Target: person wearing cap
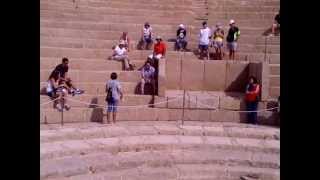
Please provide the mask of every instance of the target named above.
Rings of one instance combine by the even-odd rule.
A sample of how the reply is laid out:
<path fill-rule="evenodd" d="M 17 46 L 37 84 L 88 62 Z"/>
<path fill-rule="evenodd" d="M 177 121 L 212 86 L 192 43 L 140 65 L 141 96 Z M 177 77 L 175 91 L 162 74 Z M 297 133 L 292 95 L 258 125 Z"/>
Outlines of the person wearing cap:
<path fill-rule="evenodd" d="M 166 45 L 163 41 L 162 43 L 162 38 L 159 36 L 157 36 L 156 39 L 156 44 L 154 46 L 153 54 L 149 55 L 148 58 L 152 60 L 157 60 L 157 61 L 164 57 L 166 53 Z"/>
<path fill-rule="evenodd" d="M 118 46 L 114 47 L 112 57 L 111 55 L 111 59 L 121 61 L 123 61 L 124 65 L 124 69 L 127 71 L 130 70 L 130 65 L 132 66 L 134 66 L 130 64 L 130 61 L 128 57 L 127 51 L 125 47 L 125 42 L 122 40 L 121 40 Z"/>
<path fill-rule="evenodd" d="M 125 47 L 129 53 L 130 51 L 130 40 L 128 36 L 128 32 L 123 32 L 123 33 L 120 38 L 120 42 L 121 40 L 124 41 L 125 45 Z"/>
<path fill-rule="evenodd" d="M 153 42 L 152 37 L 152 28 L 148 22 L 147 21 L 144 25 L 143 29 L 142 30 L 141 44 L 141 48 L 144 49 L 145 49 L 149 50 Z"/>
<path fill-rule="evenodd" d="M 238 27 L 235 26 L 235 21 L 232 19 L 231 19 L 229 24 L 230 26 L 226 40 L 227 40 L 227 47 L 229 50 L 229 59 L 233 59 L 234 61 L 235 57 L 235 52 L 237 48 L 237 41 L 240 35 L 240 31 Z"/>
<path fill-rule="evenodd" d="M 207 22 L 205 20 L 202 24 L 203 27 L 200 29 L 199 38 L 199 50 L 198 48 L 199 54 L 199 58 L 201 59 L 203 55 L 206 55 L 206 58 L 209 59 L 209 52 L 208 50 L 210 42 L 211 36 L 212 36 L 210 28 L 207 26 Z"/>
<path fill-rule="evenodd" d="M 177 35 L 176 43 L 176 47 L 175 45 L 176 50 L 185 50 L 187 45 L 186 35 L 187 33 L 185 26 L 182 24 L 179 25 L 176 35 L 177 33 L 176 37 Z"/>
<path fill-rule="evenodd" d="M 223 55 L 222 51 L 224 35 L 224 30 L 222 29 L 222 25 L 221 23 L 217 23 L 216 26 L 216 28 L 214 32 L 213 39 L 213 47 L 215 48 L 215 52 L 218 57 L 219 60 L 222 60 L 222 53 Z"/>
<path fill-rule="evenodd" d="M 144 88 L 145 84 L 151 84 L 151 85 L 154 91 L 155 89 L 155 68 L 151 66 L 151 65 L 150 61 L 147 61 L 143 67 L 141 71 L 141 93 L 143 96 L 144 92 Z"/>

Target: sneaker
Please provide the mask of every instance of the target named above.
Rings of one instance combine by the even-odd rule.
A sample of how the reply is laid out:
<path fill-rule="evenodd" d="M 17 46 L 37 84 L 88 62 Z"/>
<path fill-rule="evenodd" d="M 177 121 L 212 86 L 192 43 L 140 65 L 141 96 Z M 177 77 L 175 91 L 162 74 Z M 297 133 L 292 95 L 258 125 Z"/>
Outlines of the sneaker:
<path fill-rule="evenodd" d="M 61 112 L 63 109 L 61 105 L 62 104 L 57 104 L 56 107 L 57 110 Z"/>
<path fill-rule="evenodd" d="M 77 89 L 73 92 L 78 95 L 85 93 L 84 92 L 84 90 Z"/>
<path fill-rule="evenodd" d="M 71 108 L 70 106 L 66 104 L 64 107 L 68 112 Z"/>

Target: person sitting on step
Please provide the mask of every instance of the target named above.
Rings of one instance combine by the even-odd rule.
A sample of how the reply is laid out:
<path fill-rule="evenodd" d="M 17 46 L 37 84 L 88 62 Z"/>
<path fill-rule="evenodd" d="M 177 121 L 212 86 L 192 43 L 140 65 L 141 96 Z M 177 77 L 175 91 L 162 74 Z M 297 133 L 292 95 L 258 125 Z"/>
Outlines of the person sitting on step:
<path fill-rule="evenodd" d="M 185 26 L 182 24 L 180 24 L 176 34 L 177 37 L 175 47 L 176 50 L 178 51 L 182 50 L 180 51 L 186 50 L 187 43 L 186 36 L 187 32 Z"/>
<path fill-rule="evenodd" d="M 122 39 L 119 44 L 120 45 L 115 46 L 113 49 L 113 53 L 111 57 L 109 58 L 112 60 L 122 61 L 124 65 L 124 70 L 129 71 L 129 70 L 133 70 L 134 66 L 135 65 L 130 64 L 130 60 L 129 60 L 127 51 L 125 47 L 125 43 Z"/>
<path fill-rule="evenodd" d="M 142 67 L 141 74 L 141 94 L 143 95 L 145 93 L 144 90 L 145 84 L 150 84 L 152 86 L 153 92 L 155 89 L 155 68 L 151 66 L 151 64 L 148 60 L 143 68 Z"/>
<path fill-rule="evenodd" d="M 152 37 L 152 28 L 148 22 L 147 21 L 144 25 L 143 29 L 142 30 L 141 40 L 140 43 L 141 43 L 140 46 L 141 49 L 145 49 L 149 50 L 153 42 Z"/>
<path fill-rule="evenodd" d="M 154 46 L 153 54 L 149 55 L 148 58 L 154 65 L 155 61 L 157 62 L 161 59 L 165 57 L 166 51 L 166 44 L 163 42 L 161 37 L 159 36 L 157 36 L 156 39 L 156 44 Z"/>
<path fill-rule="evenodd" d="M 120 41 L 123 40 L 125 44 L 124 46 L 129 53 L 130 51 L 130 38 L 128 36 L 128 32 L 123 32 L 123 33 L 120 38 Z"/>
<path fill-rule="evenodd" d="M 56 91 L 58 87 L 59 77 L 59 72 L 57 71 L 53 71 L 50 75 L 48 79 L 47 84 L 46 90 L 47 94 L 50 98 L 52 100 L 53 100 L 59 96 L 57 95 Z M 55 100 L 54 103 L 54 108 L 56 108 L 57 102 L 59 101 Z"/>
<path fill-rule="evenodd" d="M 63 111 L 61 110 L 65 109 L 68 111 L 71 107 L 67 104 L 67 97 L 69 90 L 70 92 L 70 87 L 69 87 L 64 79 L 60 79 L 58 84 L 59 84 L 56 91 L 59 98 L 58 99 L 58 103 L 56 107 L 59 111 Z"/>
<path fill-rule="evenodd" d="M 62 57 L 62 63 L 56 66 L 54 70 L 59 72 L 59 79 L 65 80 L 66 83 L 69 88 L 69 93 L 70 93 L 74 96 L 76 94 L 80 94 L 84 93 L 84 91 L 77 88 L 76 88 L 72 82 L 71 78 L 67 76 L 67 73 L 69 69 L 69 65 L 68 67 L 69 62 L 68 58 L 64 57 L 63 59 Z"/>

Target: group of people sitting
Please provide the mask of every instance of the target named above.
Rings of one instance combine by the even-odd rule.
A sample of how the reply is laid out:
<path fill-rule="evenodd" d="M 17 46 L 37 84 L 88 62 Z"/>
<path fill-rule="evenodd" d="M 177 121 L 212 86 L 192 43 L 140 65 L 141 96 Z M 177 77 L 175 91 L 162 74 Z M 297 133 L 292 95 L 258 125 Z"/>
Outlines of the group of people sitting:
<path fill-rule="evenodd" d="M 48 96 L 53 100 L 54 100 L 54 108 L 59 109 L 57 110 L 61 111 L 64 109 L 69 111 L 70 107 L 67 103 L 66 95 L 70 94 L 73 96 L 75 95 L 84 93 L 84 91 L 77 88 L 76 88 L 72 82 L 71 78 L 68 77 L 67 74 L 69 68 L 68 65 L 69 61 L 68 58 L 63 57 L 61 64 L 57 65 L 51 73 L 48 79 L 47 84 L 46 91 Z"/>

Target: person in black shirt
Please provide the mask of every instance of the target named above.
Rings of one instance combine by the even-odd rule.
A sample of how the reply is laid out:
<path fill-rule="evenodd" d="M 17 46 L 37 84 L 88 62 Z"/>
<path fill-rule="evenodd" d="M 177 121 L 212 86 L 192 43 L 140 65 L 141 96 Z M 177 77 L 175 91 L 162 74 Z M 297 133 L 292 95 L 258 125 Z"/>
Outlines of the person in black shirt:
<path fill-rule="evenodd" d="M 272 26 L 272 34 L 270 35 L 276 35 L 276 30 L 279 30 L 280 28 L 280 11 L 279 9 L 279 13 L 275 16 L 273 25 Z"/>
<path fill-rule="evenodd" d="M 186 34 L 187 33 L 185 28 L 183 24 L 180 24 L 176 34 L 177 39 L 176 40 L 176 50 L 185 50 L 187 45 Z"/>
<path fill-rule="evenodd" d="M 67 75 L 68 70 L 69 68 L 68 66 L 69 62 L 68 58 L 64 57 L 63 59 L 62 57 L 62 63 L 56 66 L 54 70 L 55 71 L 59 72 L 59 78 L 60 80 L 64 80 L 70 89 L 70 93 L 74 94 L 73 95 L 77 94 L 81 94 L 85 92 L 84 91 L 76 88 L 72 83 L 72 81 Z"/>
<path fill-rule="evenodd" d="M 235 52 L 237 48 L 237 42 L 239 35 L 240 37 L 240 32 L 239 28 L 235 26 L 235 21 L 232 19 L 231 19 L 229 24 L 230 26 L 226 40 L 227 40 L 227 47 L 229 50 L 229 59 L 233 59 L 234 61 L 235 57 Z"/>

